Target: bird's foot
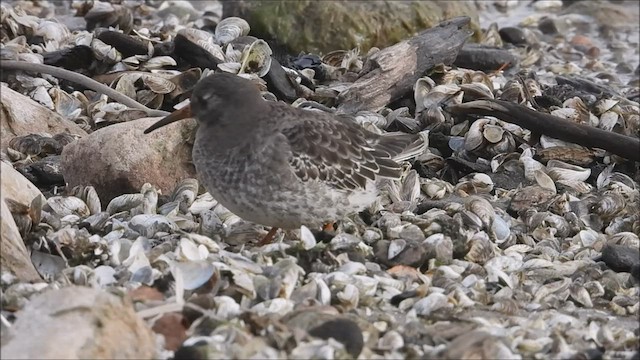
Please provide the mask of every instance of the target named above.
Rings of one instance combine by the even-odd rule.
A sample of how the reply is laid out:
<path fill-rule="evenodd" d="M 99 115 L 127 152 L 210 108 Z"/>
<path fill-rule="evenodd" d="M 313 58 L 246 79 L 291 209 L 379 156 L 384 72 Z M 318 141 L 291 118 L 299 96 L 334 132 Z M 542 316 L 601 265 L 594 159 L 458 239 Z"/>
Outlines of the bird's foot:
<path fill-rule="evenodd" d="M 264 237 L 258 244 L 258 246 L 262 246 L 265 245 L 270 244 L 279 228 L 277 227 L 272 227 L 269 231 Z"/>

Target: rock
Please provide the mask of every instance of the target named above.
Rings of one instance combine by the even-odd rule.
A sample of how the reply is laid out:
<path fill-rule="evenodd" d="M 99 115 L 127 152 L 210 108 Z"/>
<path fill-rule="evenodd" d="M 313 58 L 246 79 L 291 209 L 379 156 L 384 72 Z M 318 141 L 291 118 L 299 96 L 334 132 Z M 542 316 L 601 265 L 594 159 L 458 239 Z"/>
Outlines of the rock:
<path fill-rule="evenodd" d="M 3 358 L 23 359 L 46 358 L 87 359 L 108 358 L 132 359 L 151 358 L 156 357 L 154 336 L 143 320 L 136 315 L 130 301 L 100 290 L 76 286 L 71 286 L 58 290 L 52 290 L 36 296 L 20 311 L 16 313 L 17 320 L 9 330 L 2 333 L 2 352 Z"/>
<path fill-rule="evenodd" d="M 39 275 L 32 263 L 17 226 L 5 202 L 4 194 L 0 199 L 1 212 L 0 245 L 0 258 L 3 271 L 9 271 L 17 277 L 21 281 L 29 282 L 41 280 Z M 3 181 L 5 176 L 3 172 Z"/>
<path fill-rule="evenodd" d="M 157 320 L 152 327 L 153 331 L 164 336 L 165 340 L 165 349 L 172 351 L 176 351 L 187 337 L 186 330 L 184 326 L 184 319 L 182 315 L 177 313 L 167 313 Z"/>
<path fill-rule="evenodd" d="M 64 185 L 64 178 L 61 172 L 60 165 L 61 159 L 59 155 L 52 155 L 36 161 L 30 164 L 26 164 L 18 167 L 17 170 L 19 171 L 33 183 L 42 186 L 60 185 L 60 186 Z"/>
<path fill-rule="evenodd" d="M 3 268 L 8 270 L 14 274 L 19 280 L 28 282 L 42 280 L 33 265 L 17 226 L 4 199 L 10 199 L 21 205 L 30 206 L 33 199 L 38 196 L 42 196 L 41 192 L 21 174 L 10 165 L 4 162 L 0 162 L 0 171 L 2 175 L 0 192 L 1 196 L 2 215 L 1 218 L 1 234 L 0 238 L 1 246 L 0 257 Z"/>
<path fill-rule="evenodd" d="M 10 165 L 4 162 L 0 162 L 0 170 L 2 174 L 1 188 L 1 192 L 4 197 L 9 198 L 17 202 L 26 206 L 29 206 L 34 198 L 39 195 L 42 196 L 40 190 L 21 174 Z"/>
<path fill-rule="evenodd" d="M 93 185 L 103 203 L 107 203 L 115 197 L 128 192 L 138 192 L 144 183 L 150 183 L 162 190 L 164 194 L 169 194 L 181 179 L 195 177 L 195 169 L 191 163 L 191 154 L 192 144 L 189 144 L 189 139 L 194 132 L 195 120 L 182 121 L 160 129 L 146 135 L 142 131 L 159 119 L 157 118 L 144 118 L 138 120 L 112 125 L 99 130 L 66 146 L 62 153 L 62 172 L 69 187 L 80 185 Z"/>
<path fill-rule="evenodd" d="M 538 29 L 544 34 L 550 35 L 557 34 L 558 30 L 555 22 L 553 18 L 545 17 L 541 19 L 540 20 L 538 24 Z"/>
<path fill-rule="evenodd" d="M 0 91 L 0 142 L 2 150 L 6 149 L 10 139 L 17 136 L 21 136 L 34 133 L 43 132 L 51 134 L 57 134 L 63 132 L 84 136 L 87 133 L 77 125 L 25 96 L 2 84 Z"/>
<path fill-rule="evenodd" d="M 633 265 L 630 271 L 631 274 L 633 279 L 635 280 L 636 284 L 640 284 L 640 263 L 636 263 L 638 264 Z"/>
<path fill-rule="evenodd" d="M 389 249 L 391 242 L 387 240 L 379 240 L 374 245 L 374 252 L 375 256 L 381 263 L 390 267 L 398 265 L 405 265 L 419 268 L 428 260 L 427 257 L 426 249 L 420 242 L 414 241 L 406 241 L 405 247 L 397 255 L 392 258 L 389 258 Z"/>
<path fill-rule="evenodd" d="M 420 31 L 434 26 L 444 20 L 459 16 L 468 16 L 474 19 L 472 27 L 476 34 L 481 34 L 478 21 L 477 8 L 472 2 L 456 1 L 377 1 L 373 2 L 359 1 L 338 1 L 322 2 L 306 0 L 293 2 L 285 0 L 276 1 L 235 1 L 223 2 L 223 17 L 237 16 L 247 20 L 251 28 L 251 35 L 268 40 L 275 40 L 291 53 L 296 54 L 300 52 L 327 53 L 333 50 L 359 48 L 363 54 L 373 47 L 386 47 L 405 39 Z"/>
<path fill-rule="evenodd" d="M 363 348 L 364 342 L 362 331 L 356 323 L 348 319 L 342 318 L 339 318 L 327 321 L 309 330 L 308 333 L 313 336 L 323 339 L 333 338 L 343 344 L 348 353 L 357 358 Z"/>
<path fill-rule="evenodd" d="M 332 338 L 344 345 L 348 353 L 357 358 L 361 351 L 364 345 L 364 340 L 361 328 L 356 321 L 337 314 L 334 308 L 330 307 L 312 307 L 314 308 L 301 309 L 285 316 L 281 321 L 290 327 L 296 327 L 305 330 L 309 335 L 323 339 L 327 339 Z"/>
<path fill-rule="evenodd" d="M 270 91 L 280 99 L 284 99 L 288 101 L 294 101 L 296 98 L 296 91 L 281 64 L 274 58 L 273 58 L 271 63 L 269 72 L 265 75 L 265 79 L 267 82 L 268 90 Z"/>
<path fill-rule="evenodd" d="M 515 45 L 526 45 L 527 41 L 526 37 L 524 33 L 521 28 L 515 27 L 505 27 L 498 30 L 502 40 L 508 43 Z"/>
<path fill-rule="evenodd" d="M 633 267 L 640 264 L 640 251 L 636 248 L 630 247 L 625 245 L 607 244 L 602 250 L 602 261 L 611 269 L 617 272 L 631 272 Z"/>
<path fill-rule="evenodd" d="M 518 66 L 519 62 L 518 58 L 506 50 L 491 47 L 475 44 L 465 44 L 459 52 L 457 57 L 454 62 L 454 65 L 468 69 L 477 70 L 488 72 L 502 68 L 509 69 Z M 505 63 L 508 66 L 504 67 Z"/>

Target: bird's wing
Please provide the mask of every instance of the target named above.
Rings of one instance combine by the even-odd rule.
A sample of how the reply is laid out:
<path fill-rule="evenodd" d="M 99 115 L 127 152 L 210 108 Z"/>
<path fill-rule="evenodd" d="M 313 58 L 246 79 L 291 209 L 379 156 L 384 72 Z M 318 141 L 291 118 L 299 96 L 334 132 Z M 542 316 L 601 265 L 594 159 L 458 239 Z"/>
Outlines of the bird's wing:
<path fill-rule="evenodd" d="M 373 180 L 377 177 L 400 178 L 401 167 L 394 159 L 397 155 L 402 153 L 405 148 L 414 141 L 415 135 L 401 134 L 394 136 L 382 136 L 369 132 L 350 119 L 344 119 L 327 114 L 309 112 L 304 119 L 290 123 L 280 131 L 285 136 L 291 151 L 289 163 L 295 175 L 303 181 L 316 180 L 324 181 L 339 189 L 350 189 L 365 188 L 367 180 Z"/>

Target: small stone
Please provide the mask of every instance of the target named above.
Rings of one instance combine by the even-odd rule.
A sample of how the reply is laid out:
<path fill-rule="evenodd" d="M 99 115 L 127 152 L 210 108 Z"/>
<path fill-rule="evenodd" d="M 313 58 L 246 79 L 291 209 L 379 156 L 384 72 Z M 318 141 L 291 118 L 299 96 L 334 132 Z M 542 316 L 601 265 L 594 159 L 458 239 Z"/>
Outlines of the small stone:
<path fill-rule="evenodd" d="M 406 245 L 402 251 L 391 259 L 388 258 L 391 242 L 387 240 L 380 240 L 374 244 L 374 253 L 377 259 L 382 263 L 390 267 L 398 265 L 405 265 L 420 268 L 426 261 L 426 249 L 419 242 L 407 241 Z"/>
<path fill-rule="evenodd" d="M 640 264 L 636 264 L 634 265 L 633 265 L 630 271 L 631 274 L 637 284 L 640 284 Z"/>
<path fill-rule="evenodd" d="M 409 241 L 413 241 L 420 242 L 426 238 L 423 232 L 417 225 L 413 224 L 409 224 L 402 229 L 400 233 L 400 238 L 405 239 Z"/>
<path fill-rule="evenodd" d="M 129 292 L 129 295 L 133 302 L 137 302 L 156 301 L 160 301 L 164 300 L 164 295 L 159 291 L 155 288 L 143 285 Z"/>
<path fill-rule="evenodd" d="M 459 67 L 489 72 L 500 68 L 507 69 L 516 68 L 519 64 L 519 59 L 507 50 L 485 46 L 477 44 L 465 44 L 458 54 L 453 64 Z"/>
<path fill-rule="evenodd" d="M 334 319 L 336 320 L 331 320 L 309 330 L 309 334 L 316 337 L 324 339 L 333 338 L 344 345 L 348 353 L 357 358 L 361 351 L 364 345 L 364 341 L 361 329 L 356 323 L 348 319 Z"/>
<path fill-rule="evenodd" d="M 611 269 L 617 272 L 631 272 L 632 268 L 640 263 L 640 251 L 639 249 L 623 245 L 607 244 L 602 250 L 602 261 Z"/>
<path fill-rule="evenodd" d="M 557 34 L 558 32 L 555 21 L 552 19 L 548 17 L 543 17 L 538 24 L 538 29 L 544 34 L 550 35 Z"/>
<path fill-rule="evenodd" d="M 176 351 L 187 337 L 186 333 L 186 329 L 184 325 L 184 319 L 182 315 L 177 313 L 167 313 L 155 322 L 152 328 L 153 331 L 164 336 L 165 340 L 165 344 L 164 346 L 167 350 Z"/>
<path fill-rule="evenodd" d="M 589 37 L 582 35 L 578 34 L 573 37 L 570 41 L 570 44 L 575 47 L 573 48 L 579 49 L 584 48 L 582 49 L 587 49 L 593 46 L 594 46 L 592 41 Z"/>
<path fill-rule="evenodd" d="M 499 33 L 503 41 L 510 43 L 514 45 L 526 45 L 527 41 L 524 32 L 520 28 L 514 27 L 504 27 L 499 30 Z"/>

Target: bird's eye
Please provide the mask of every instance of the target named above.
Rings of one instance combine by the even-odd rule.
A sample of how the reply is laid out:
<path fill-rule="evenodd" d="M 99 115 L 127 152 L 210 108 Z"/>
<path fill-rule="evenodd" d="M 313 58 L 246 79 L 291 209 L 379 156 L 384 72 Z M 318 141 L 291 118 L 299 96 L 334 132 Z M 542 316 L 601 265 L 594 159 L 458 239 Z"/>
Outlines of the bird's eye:
<path fill-rule="evenodd" d="M 205 102 L 211 100 L 214 96 L 214 94 L 209 92 L 204 92 L 206 93 L 198 94 L 200 95 L 198 97 L 199 101 Z"/>

